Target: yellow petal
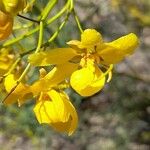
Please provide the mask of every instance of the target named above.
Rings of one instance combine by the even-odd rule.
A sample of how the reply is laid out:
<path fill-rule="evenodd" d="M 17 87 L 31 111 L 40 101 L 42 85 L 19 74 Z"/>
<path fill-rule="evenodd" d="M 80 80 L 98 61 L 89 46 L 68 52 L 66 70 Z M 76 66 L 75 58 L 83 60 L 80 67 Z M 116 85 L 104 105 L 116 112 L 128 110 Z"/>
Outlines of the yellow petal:
<path fill-rule="evenodd" d="M 71 59 L 75 56 L 77 55 L 74 49 L 70 48 L 56 48 L 58 49 L 54 49 L 43 52 L 40 52 L 36 54 L 31 54 L 28 59 L 29 59 L 29 61 L 32 65 L 39 66 L 46 66 L 54 64 L 61 64 L 66 62 Z"/>
<path fill-rule="evenodd" d="M 94 71 L 89 69 L 91 68 L 86 67 L 76 71 L 72 74 L 70 81 L 70 83 L 73 89 L 82 96 L 91 96 L 93 95 L 102 89 L 105 83 L 105 76 L 102 76 L 104 74 L 100 71 L 100 69 L 95 66 L 95 71 L 93 72 Z M 101 79 L 101 75 L 102 77 Z"/>
<path fill-rule="evenodd" d="M 39 122 L 40 123 L 46 123 L 51 124 L 49 123 L 63 122 L 67 122 L 69 118 L 69 114 L 65 109 L 64 103 L 62 99 L 56 91 L 52 90 L 48 92 L 47 95 L 46 94 L 42 94 L 42 95 L 38 101 L 34 108 L 34 111 Z M 45 99 L 46 96 L 49 98 Z"/>
<path fill-rule="evenodd" d="M 127 56 L 133 53 L 135 49 L 138 45 L 138 39 L 136 35 L 132 33 L 129 34 L 118 39 L 114 41 L 109 43 L 105 43 L 105 47 L 102 48 L 104 49 L 98 49 L 98 53 L 101 58 L 102 58 L 103 62 L 103 63 L 108 64 L 113 64 L 117 63 L 123 59 Z"/>
<path fill-rule="evenodd" d="M 31 94 L 29 86 L 26 85 L 22 83 L 18 83 L 20 84 L 16 87 L 15 86 L 17 85 L 16 82 L 15 78 L 13 74 L 9 74 L 5 79 L 4 84 L 5 88 L 8 93 L 14 88 L 15 88 L 14 90 L 10 95 L 9 93 L 6 99 L 5 98 L 4 104 L 8 105 L 10 104 L 14 104 L 12 103 L 18 102 L 19 106 L 23 104 L 28 98 L 29 100 L 29 97 L 32 97 L 32 92 Z"/>
<path fill-rule="evenodd" d="M 87 48 L 83 45 L 82 44 L 80 41 L 76 40 L 72 40 L 66 43 L 70 46 L 70 47 L 74 49 L 78 52 L 81 52 L 83 50 L 81 49 Z"/>
<path fill-rule="evenodd" d="M 67 78 L 70 77 L 70 76 L 72 73 L 73 72 L 77 69 L 78 65 L 76 64 L 70 63 L 66 63 L 64 64 L 58 65 L 55 67 L 43 78 L 34 83 L 31 87 L 31 89 L 35 96 L 36 95 L 39 93 L 39 92 L 48 90 L 50 88 L 54 86 L 55 86 L 63 81 Z"/>
<path fill-rule="evenodd" d="M 62 132 L 67 132 L 68 134 L 69 135 L 70 135 L 74 132 L 77 127 L 78 121 L 78 116 L 76 111 L 74 107 L 70 101 L 68 97 L 65 93 L 60 93 L 60 95 L 63 99 L 63 101 L 67 111 L 68 112 L 70 113 L 70 116 L 67 122 L 62 123 L 62 122 L 53 123 L 50 125 L 54 127 L 52 128 L 55 128 L 57 131 Z"/>
<path fill-rule="evenodd" d="M 10 95 L 8 95 L 4 102 L 4 104 L 8 105 L 12 104 L 16 102 L 18 102 L 19 107 L 20 106 L 26 101 L 30 98 L 32 97 L 32 92 L 31 94 L 29 86 L 25 85 L 21 83 L 20 83 Z"/>
<path fill-rule="evenodd" d="M 75 108 L 71 102 L 68 96 L 66 96 L 68 95 L 64 93 L 60 94 L 64 97 L 64 102 L 66 106 L 66 107 L 70 113 L 71 115 L 71 122 L 70 127 L 68 131 L 69 136 L 70 135 L 74 132 L 77 127 L 78 123 L 78 116 Z"/>
<path fill-rule="evenodd" d="M 14 75 L 13 74 L 9 74 L 5 79 L 4 81 L 4 85 L 7 92 L 10 92 L 12 88 L 16 85 L 16 80 L 14 79 Z"/>
<path fill-rule="evenodd" d="M 61 132 L 67 132 L 68 134 L 69 130 L 69 129 L 71 125 L 71 116 L 68 121 L 69 122 L 61 122 L 51 123 L 50 126 L 52 126 L 56 131 Z"/>
<path fill-rule="evenodd" d="M 101 43 L 102 43 L 102 38 L 101 34 L 94 29 L 88 29 L 84 30 L 84 31 L 81 35 L 81 41 L 83 45 L 88 46 L 95 46 Z"/>

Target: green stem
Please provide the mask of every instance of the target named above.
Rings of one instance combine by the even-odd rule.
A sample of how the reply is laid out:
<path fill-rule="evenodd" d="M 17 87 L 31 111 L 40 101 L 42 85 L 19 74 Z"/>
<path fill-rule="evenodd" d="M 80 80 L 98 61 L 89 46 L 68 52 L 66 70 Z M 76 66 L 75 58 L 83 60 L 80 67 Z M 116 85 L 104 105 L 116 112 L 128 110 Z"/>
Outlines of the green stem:
<path fill-rule="evenodd" d="M 43 29 L 44 25 L 43 27 L 43 21 L 40 21 L 40 27 L 39 36 L 37 48 L 36 47 L 35 53 L 38 53 L 40 50 L 43 40 Z M 20 77 L 17 82 L 21 82 L 21 81 L 24 77 L 30 68 L 31 64 L 29 63 L 25 69 Z"/>
<path fill-rule="evenodd" d="M 53 7 L 55 6 L 58 1 L 59 0 L 52 0 L 50 1 L 49 1 L 47 5 L 44 9 L 41 14 L 42 17 L 41 20 L 45 20 L 48 16 Z"/>
<path fill-rule="evenodd" d="M 39 24 L 40 22 L 40 21 L 32 19 L 33 18 L 29 18 L 25 16 L 23 16 L 19 14 L 17 16 L 24 19 L 29 20 L 29 21 L 34 22 Z"/>
<path fill-rule="evenodd" d="M 78 17 L 74 9 L 73 8 L 73 12 L 75 20 L 79 29 L 82 34 L 83 32 L 83 30 Z"/>
<path fill-rule="evenodd" d="M 64 20 L 60 25 L 58 29 L 52 36 L 48 41 L 47 44 L 52 42 L 57 36 L 66 23 L 70 15 L 70 12 L 69 12 Z"/>

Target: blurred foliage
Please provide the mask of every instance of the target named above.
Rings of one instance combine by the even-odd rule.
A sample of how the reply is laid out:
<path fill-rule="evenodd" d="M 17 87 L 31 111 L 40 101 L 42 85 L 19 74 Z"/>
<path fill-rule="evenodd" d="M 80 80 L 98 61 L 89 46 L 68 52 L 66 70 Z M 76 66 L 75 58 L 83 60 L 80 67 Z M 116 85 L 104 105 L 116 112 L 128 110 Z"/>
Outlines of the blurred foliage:
<path fill-rule="evenodd" d="M 84 28 L 95 28 L 100 31 L 108 41 L 126 33 L 133 32 L 137 33 L 141 39 L 140 46 L 135 54 L 125 61 L 116 66 L 113 78 L 109 85 L 107 85 L 103 91 L 90 98 L 82 98 L 71 90 L 67 91 L 70 95 L 78 111 L 80 118 L 80 123 L 77 131 L 73 136 L 69 137 L 55 133 L 47 126 L 38 124 L 32 111 L 32 105 L 30 102 L 20 108 L 13 106 L 6 107 L 1 104 L 0 107 L 0 149 L 26 149 L 24 150 L 33 149 L 45 150 L 48 149 L 70 149 L 74 150 L 78 149 L 97 150 L 101 149 L 104 150 L 128 149 L 135 150 L 148 150 L 150 146 L 150 80 L 149 76 L 150 70 L 149 71 L 150 55 L 149 51 L 150 47 L 150 1 L 146 0 L 137 0 L 133 1 L 127 0 L 96 0 L 92 1 L 88 0 L 76 0 L 76 9 L 80 18 Z M 68 40 L 73 39 L 79 36 L 72 18 L 70 18 L 70 21 L 60 33 L 58 37 L 52 45 L 52 47 L 59 46 L 66 46 L 65 44 Z M 35 18 L 46 4 L 46 1 L 38 0 L 33 8 L 33 12 L 30 17 Z M 34 38 L 29 38 L 20 43 L 30 49 L 34 48 L 36 41 L 36 33 Z M 47 28 L 45 39 L 49 37 L 61 22 L 57 21 Z M 18 19 L 22 24 L 25 20 L 17 17 L 15 27 L 19 25 Z M 63 5 L 63 1 L 61 1 L 53 12 L 54 13 Z M 25 28 L 23 32 L 27 32 L 31 28 Z M 14 32 L 15 36 L 23 33 Z M 36 78 L 37 77 L 33 77 L 30 82 Z M 16 44 L 16 49 L 19 49 Z"/>

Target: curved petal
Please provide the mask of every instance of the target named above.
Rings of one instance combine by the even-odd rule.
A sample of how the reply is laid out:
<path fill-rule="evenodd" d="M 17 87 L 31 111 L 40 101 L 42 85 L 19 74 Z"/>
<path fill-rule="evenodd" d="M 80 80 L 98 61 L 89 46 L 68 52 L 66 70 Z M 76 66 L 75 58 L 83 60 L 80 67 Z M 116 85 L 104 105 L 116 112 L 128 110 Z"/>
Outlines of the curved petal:
<path fill-rule="evenodd" d="M 72 40 L 66 43 L 70 46 L 70 47 L 74 49 L 78 52 L 79 52 L 83 51 L 81 50 L 87 47 L 83 46 L 81 42 L 77 40 Z"/>
<path fill-rule="evenodd" d="M 4 104 L 8 105 L 18 102 L 19 107 L 20 106 L 26 101 L 33 96 L 32 95 L 32 94 L 30 90 L 29 86 L 25 85 L 21 83 L 20 83 L 13 92 L 9 95 L 9 92 L 7 98 L 5 99 Z"/>
<path fill-rule="evenodd" d="M 114 41 L 109 43 L 105 43 L 105 44 L 102 49 L 100 48 L 97 49 L 97 51 L 102 60 L 103 60 L 102 63 L 109 64 L 113 64 L 117 63 L 123 59 L 127 56 L 133 53 L 135 49 L 138 45 L 139 42 L 137 36 L 135 34 L 131 33 L 118 39 Z"/>
<path fill-rule="evenodd" d="M 95 66 L 95 70 L 94 72 L 87 67 L 81 69 L 74 72 L 71 77 L 70 82 L 73 89 L 82 96 L 91 96 L 93 95 L 102 89 L 105 83 L 105 76 L 103 76 L 103 74 L 98 67 Z"/>
<path fill-rule="evenodd" d="M 43 78 L 34 83 L 31 87 L 31 89 L 35 96 L 36 95 L 39 93 L 39 92 L 48 90 L 50 88 L 54 86 L 55 86 L 63 81 L 67 78 L 70 77 L 70 76 L 72 73 L 73 72 L 77 69 L 78 65 L 76 64 L 70 63 L 66 63 L 64 64 L 58 65 L 56 66 Z"/>
<path fill-rule="evenodd" d="M 13 74 L 9 74 L 9 75 L 5 77 L 4 84 L 5 88 L 7 92 L 10 92 L 11 90 L 15 85 L 16 84 L 16 80 L 13 78 L 15 78 Z"/>
<path fill-rule="evenodd" d="M 53 125 L 53 129 L 54 127 L 57 131 L 62 132 L 67 132 L 68 134 L 69 135 L 70 135 L 74 132 L 77 127 L 78 121 L 78 116 L 76 111 L 74 107 L 70 101 L 68 97 L 65 93 L 60 93 L 62 98 L 63 98 L 63 100 L 65 107 L 66 111 L 70 113 L 70 116 L 67 122 L 62 122 L 64 123 L 60 122 L 51 124 L 52 127 Z"/>
<path fill-rule="evenodd" d="M 12 103 L 18 102 L 19 106 L 23 104 L 29 97 L 32 97 L 32 92 L 31 94 L 30 88 L 29 86 L 22 83 L 18 83 L 20 84 L 17 86 L 15 78 L 13 74 L 9 74 L 5 79 L 4 84 L 5 88 L 8 93 L 8 95 L 4 102 L 4 104 L 8 105 L 10 104 L 14 104 Z M 10 95 L 9 93 L 14 87 L 15 89 Z M 18 87 L 15 87 L 16 86 Z"/>
<path fill-rule="evenodd" d="M 87 47 L 91 46 L 95 46 L 103 42 L 101 34 L 94 29 L 88 29 L 84 30 L 84 31 L 81 35 L 81 40 L 82 44 L 86 46 Z"/>
<path fill-rule="evenodd" d="M 40 123 L 48 123 L 48 124 L 52 123 L 63 122 L 67 122 L 69 119 L 70 114 L 69 113 L 66 109 L 62 98 L 59 94 L 59 93 L 54 90 L 51 90 L 47 93 L 41 93 L 40 98 L 34 108 L 34 111 L 39 122 Z"/>
<path fill-rule="evenodd" d="M 43 52 L 40 52 L 35 54 L 31 54 L 28 59 L 29 59 L 29 61 L 32 65 L 39 66 L 46 66 L 50 65 L 61 64 L 66 62 L 73 58 L 73 57 L 77 55 L 75 50 L 71 48 L 56 48 L 58 49 L 54 49 Z"/>
<path fill-rule="evenodd" d="M 52 90 L 48 92 L 49 98 L 50 96 L 52 103 L 53 101 L 53 104 L 56 109 L 56 113 L 59 120 L 59 121 L 56 121 L 58 122 L 60 121 L 61 122 L 67 122 L 69 120 L 70 114 L 66 109 L 66 105 L 64 101 L 65 99 L 65 97 L 61 95 L 63 94 L 60 92 L 54 91 L 56 90 Z"/>

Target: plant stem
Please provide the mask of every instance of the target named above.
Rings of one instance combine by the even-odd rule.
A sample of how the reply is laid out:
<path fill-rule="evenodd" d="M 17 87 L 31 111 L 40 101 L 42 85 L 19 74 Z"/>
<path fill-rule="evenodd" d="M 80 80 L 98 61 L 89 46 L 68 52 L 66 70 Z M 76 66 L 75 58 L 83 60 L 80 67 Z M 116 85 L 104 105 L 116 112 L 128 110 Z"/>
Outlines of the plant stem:
<path fill-rule="evenodd" d="M 16 16 L 18 16 L 24 19 L 34 22 L 39 24 L 40 22 L 41 21 L 35 20 L 31 18 L 26 17 L 19 14 Z"/>
<path fill-rule="evenodd" d="M 41 14 L 42 17 L 41 20 L 45 20 L 48 16 L 48 15 L 52 9 L 56 4 L 58 1 L 59 0 L 53 0 L 49 1 L 47 5 L 44 9 Z"/>
<path fill-rule="evenodd" d="M 78 28 L 82 34 L 83 32 L 83 30 L 78 17 L 74 9 L 73 8 L 73 12 L 75 20 L 77 24 Z"/>

